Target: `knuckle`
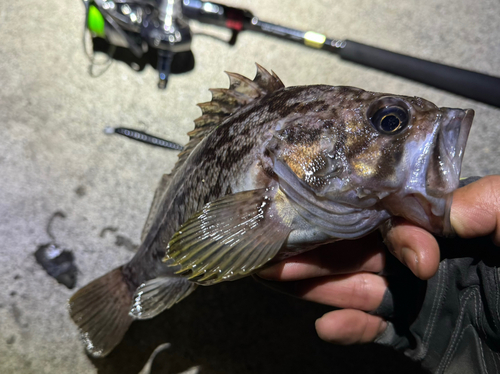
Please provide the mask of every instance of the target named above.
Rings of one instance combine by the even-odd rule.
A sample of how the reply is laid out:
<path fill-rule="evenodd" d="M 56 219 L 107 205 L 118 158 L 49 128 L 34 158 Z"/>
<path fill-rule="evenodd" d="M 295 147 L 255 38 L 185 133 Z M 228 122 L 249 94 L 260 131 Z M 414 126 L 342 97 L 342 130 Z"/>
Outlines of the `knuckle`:
<path fill-rule="evenodd" d="M 368 278 L 367 274 L 361 273 L 357 278 L 352 289 L 351 298 L 351 306 L 357 309 L 362 309 L 366 308 L 367 302 L 369 298 L 371 291 L 371 283 Z"/>

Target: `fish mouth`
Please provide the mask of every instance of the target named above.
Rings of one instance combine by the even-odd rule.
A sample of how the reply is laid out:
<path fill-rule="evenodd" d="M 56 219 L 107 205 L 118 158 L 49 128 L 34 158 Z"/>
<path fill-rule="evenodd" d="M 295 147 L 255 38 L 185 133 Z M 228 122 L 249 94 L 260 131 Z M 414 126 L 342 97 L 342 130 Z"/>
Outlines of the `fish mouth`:
<path fill-rule="evenodd" d="M 442 197 L 452 192 L 458 187 L 464 153 L 474 115 L 474 111 L 470 109 L 462 110 L 462 109 L 440 108 L 442 123 L 437 134 L 436 143 L 434 150 L 429 160 L 426 178 L 426 191 L 429 196 L 436 197 Z"/>
<path fill-rule="evenodd" d="M 426 175 L 426 183 L 425 194 L 417 199 L 425 213 L 432 232 L 447 236 L 452 235 L 453 231 L 450 221 L 450 214 L 453 191 L 458 188 L 465 149 L 475 112 L 471 109 L 464 109 L 440 108 L 441 124 L 437 133 L 434 150 L 431 152 Z"/>
<path fill-rule="evenodd" d="M 428 136 L 425 147 L 429 149 L 425 156 L 426 160 L 420 159 L 423 167 L 416 167 L 414 173 L 403 190 L 399 192 L 396 196 L 387 198 L 392 213 L 401 216 L 435 234 L 449 236 L 454 233 L 450 222 L 450 214 L 453 191 L 458 188 L 463 157 L 474 115 L 474 111 L 470 109 L 464 110 L 460 109 L 440 108 L 440 113 L 436 121 L 433 133 Z"/>

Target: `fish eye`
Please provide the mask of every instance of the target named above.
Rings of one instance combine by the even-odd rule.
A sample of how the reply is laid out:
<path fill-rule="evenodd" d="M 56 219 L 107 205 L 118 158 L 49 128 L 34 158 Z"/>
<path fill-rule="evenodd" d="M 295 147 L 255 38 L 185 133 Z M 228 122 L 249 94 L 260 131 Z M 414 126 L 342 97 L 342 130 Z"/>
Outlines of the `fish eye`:
<path fill-rule="evenodd" d="M 409 119 L 408 110 L 400 106 L 393 105 L 389 106 L 386 106 L 379 109 L 369 118 L 371 123 L 375 129 L 382 133 L 391 135 L 396 134 L 402 131 L 408 125 Z"/>

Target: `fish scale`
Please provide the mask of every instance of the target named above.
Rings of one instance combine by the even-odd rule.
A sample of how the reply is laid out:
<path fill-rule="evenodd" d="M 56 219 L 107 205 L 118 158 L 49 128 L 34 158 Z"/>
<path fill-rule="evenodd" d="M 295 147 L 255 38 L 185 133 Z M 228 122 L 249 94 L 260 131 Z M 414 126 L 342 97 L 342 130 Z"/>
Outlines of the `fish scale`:
<path fill-rule="evenodd" d="M 229 73 L 230 89 L 212 89 L 212 101 L 199 104 L 202 114 L 195 122 L 195 129 L 189 133 L 190 139 L 171 173 L 163 176 L 154 197 L 142 236 L 142 242 L 134 258 L 128 263 L 97 279 L 77 292 L 69 301 L 70 315 L 80 329 L 89 353 L 97 357 L 105 356 L 118 344 L 134 319 L 151 318 L 185 298 L 200 285 L 210 285 L 247 276 L 273 261 L 313 249 L 322 244 L 344 239 L 356 239 L 374 230 L 393 216 L 401 216 L 436 234 L 447 234 L 450 194 L 457 188 L 462 157 L 473 114 L 471 110 L 440 108 L 423 99 L 363 91 L 357 88 L 320 85 L 285 88 L 277 76 L 257 65 L 257 74 L 253 81 L 235 73 Z"/>

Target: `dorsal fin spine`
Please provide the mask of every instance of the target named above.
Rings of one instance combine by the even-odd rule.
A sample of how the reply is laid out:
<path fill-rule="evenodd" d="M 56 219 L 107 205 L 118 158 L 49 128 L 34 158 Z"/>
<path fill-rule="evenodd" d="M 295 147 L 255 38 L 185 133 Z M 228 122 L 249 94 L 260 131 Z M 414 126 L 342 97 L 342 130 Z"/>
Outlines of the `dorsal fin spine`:
<path fill-rule="evenodd" d="M 236 73 L 226 72 L 230 81 L 230 85 L 229 89 L 219 88 L 210 90 L 212 94 L 212 101 L 198 104 L 203 114 L 195 120 L 195 129 L 188 133 L 190 140 L 186 145 L 183 151 L 179 154 L 179 158 L 172 173 L 174 173 L 184 162 L 192 151 L 200 141 L 223 122 L 228 117 L 247 105 L 258 100 L 267 95 L 280 89 L 284 88 L 284 85 L 274 72 L 270 73 L 257 63 L 257 73 L 253 80 Z"/>

